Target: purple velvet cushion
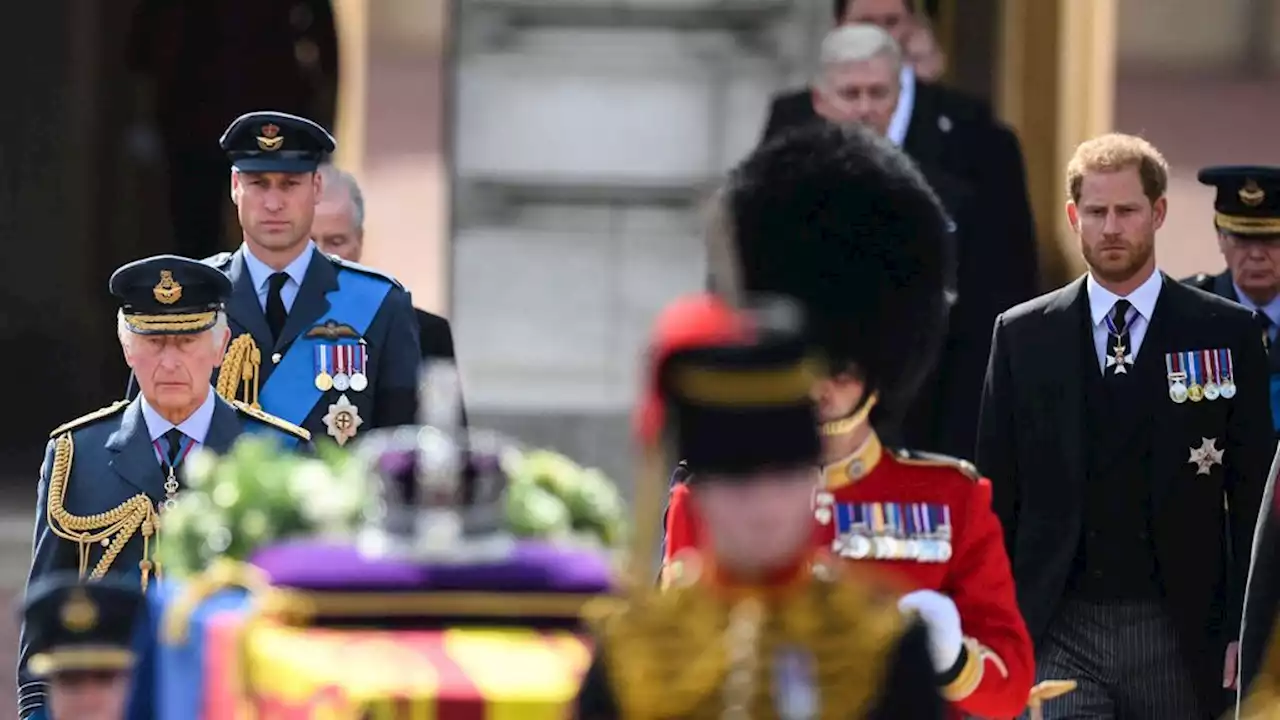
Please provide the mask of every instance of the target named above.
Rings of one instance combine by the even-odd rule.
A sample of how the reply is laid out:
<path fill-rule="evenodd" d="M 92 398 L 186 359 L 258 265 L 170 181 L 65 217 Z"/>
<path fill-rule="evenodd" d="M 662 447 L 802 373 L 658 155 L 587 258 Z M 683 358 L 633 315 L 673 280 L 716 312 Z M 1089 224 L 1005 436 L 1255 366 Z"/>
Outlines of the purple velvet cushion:
<path fill-rule="evenodd" d="M 378 591 L 387 592 L 438 591 L 592 594 L 608 592 L 611 587 L 611 575 L 606 557 L 590 550 L 559 547 L 537 542 L 519 542 L 509 556 L 484 564 L 460 565 L 425 565 L 398 559 L 365 557 L 352 545 L 311 540 L 297 540 L 262 549 L 254 555 L 252 562 L 267 573 L 273 585 L 303 590 L 342 592 Z"/>

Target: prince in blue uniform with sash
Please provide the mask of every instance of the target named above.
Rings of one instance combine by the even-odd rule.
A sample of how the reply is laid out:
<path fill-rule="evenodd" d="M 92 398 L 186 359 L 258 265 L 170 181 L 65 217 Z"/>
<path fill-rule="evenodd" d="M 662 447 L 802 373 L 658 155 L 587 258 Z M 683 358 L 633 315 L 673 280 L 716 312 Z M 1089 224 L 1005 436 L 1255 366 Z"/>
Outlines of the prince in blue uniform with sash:
<path fill-rule="evenodd" d="M 309 430 L 314 437 L 344 444 L 370 429 L 415 423 L 419 356 L 418 326 L 409 293 L 393 277 L 318 251 L 309 232 L 322 188 L 317 166 L 335 147 L 333 136 L 311 120 L 279 112 L 255 112 L 239 117 L 228 128 L 219 142 L 231 162 L 231 190 L 243 232 L 243 244 L 234 252 L 220 254 L 204 260 L 228 275 L 233 288 L 226 308 L 233 337 L 215 384 L 223 398 L 236 398 Z"/>
<path fill-rule="evenodd" d="M 1280 353 L 1273 350 L 1280 324 L 1280 168 L 1257 166 L 1219 166 L 1202 169 L 1199 174 L 1199 181 L 1216 188 L 1214 223 L 1220 248 L 1228 267 L 1224 272 L 1215 275 L 1201 273 L 1185 281 L 1199 288 L 1236 302 L 1255 312 L 1269 349 L 1270 397 L 1274 427 L 1280 435 Z"/>
<path fill-rule="evenodd" d="M 69 571 L 90 582 L 112 576 L 145 587 L 158 571 L 150 554 L 166 508 L 181 489 L 181 465 L 191 450 L 200 446 L 222 454 L 246 431 L 264 432 L 279 438 L 282 447 L 311 449 L 308 432 L 247 404 L 218 397 L 209 382 L 230 338 L 224 305 L 231 292 L 231 281 L 216 269 L 198 261 L 172 256 L 159 256 L 127 264 L 112 275 L 109 289 L 122 303 L 116 323 L 124 357 L 133 371 L 141 392 L 132 401 L 123 400 L 62 425 L 51 433 L 40 475 L 28 591 L 50 573 Z M 45 685 L 22 670 L 19 676 L 19 717 L 38 717 L 44 703 Z M 24 627 L 20 652 L 24 669 L 32 648 Z"/>

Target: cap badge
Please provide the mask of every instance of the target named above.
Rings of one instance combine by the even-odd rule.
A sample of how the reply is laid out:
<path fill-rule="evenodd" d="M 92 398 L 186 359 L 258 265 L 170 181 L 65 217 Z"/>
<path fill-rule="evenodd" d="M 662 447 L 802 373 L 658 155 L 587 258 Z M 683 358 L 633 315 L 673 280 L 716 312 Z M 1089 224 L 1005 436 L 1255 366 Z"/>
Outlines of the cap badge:
<path fill-rule="evenodd" d="M 156 300 L 161 303 L 166 305 L 170 305 L 178 301 L 181 297 L 183 287 L 173 279 L 172 271 L 162 270 L 159 283 L 153 289 L 153 293 Z"/>
<path fill-rule="evenodd" d="M 258 145 L 261 150 L 269 152 L 279 150 L 283 143 L 285 137 L 279 136 L 280 128 L 274 124 L 267 124 L 261 127 L 261 134 L 256 138 Z"/>
<path fill-rule="evenodd" d="M 82 588 L 77 588 L 63 606 L 60 614 L 61 622 L 66 629 L 75 633 L 84 633 L 93 629 L 98 624 L 98 609 Z"/>
<path fill-rule="evenodd" d="M 1266 192 L 1252 179 L 1248 179 L 1243 187 L 1239 190 L 1238 195 L 1241 202 L 1248 207 L 1257 207 L 1266 199 Z"/>

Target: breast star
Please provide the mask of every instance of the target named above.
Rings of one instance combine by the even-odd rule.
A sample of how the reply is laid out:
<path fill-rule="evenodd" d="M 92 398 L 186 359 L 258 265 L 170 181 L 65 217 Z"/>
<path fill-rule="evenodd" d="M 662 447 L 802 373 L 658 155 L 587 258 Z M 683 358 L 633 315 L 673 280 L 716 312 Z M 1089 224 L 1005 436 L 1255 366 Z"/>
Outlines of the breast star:
<path fill-rule="evenodd" d="M 1202 444 L 1198 447 L 1191 448 L 1188 463 L 1197 466 L 1197 475 L 1208 475 L 1214 465 L 1221 465 L 1225 450 L 1216 448 L 1216 439 L 1202 438 Z"/>

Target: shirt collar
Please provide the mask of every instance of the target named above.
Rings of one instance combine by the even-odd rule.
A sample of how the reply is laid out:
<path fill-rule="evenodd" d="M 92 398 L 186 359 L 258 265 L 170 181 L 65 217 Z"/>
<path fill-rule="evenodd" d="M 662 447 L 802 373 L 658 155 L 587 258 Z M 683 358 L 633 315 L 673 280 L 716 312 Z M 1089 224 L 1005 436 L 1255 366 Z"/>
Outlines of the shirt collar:
<path fill-rule="evenodd" d="M 1240 304 L 1249 309 L 1267 316 L 1271 321 L 1273 326 L 1280 326 L 1280 295 L 1278 295 L 1265 305 L 1259 306 L 1246 295 L 1237 284 L 1233 281 L 1232 285 L 1235 291 L 1237 300 Z"/>
<path fill-rule="evenodd" d="M 900 148 L 904 143 L 908 132 L 914 104 L 914 96 L 916 88 L 916 77 L 913 69 L 909 64 L 904 64 L 900 73 L 900 93 L 897 105 L 887 130 L 887 138 Z"/>
<path fill-rule="evenodd" d="M 254 256 L 248 245 L 244 244 L 242 248 L 245 265 L 255 288 L 259 292 L 266 292 L 270 276 L 276 271 Z M 283 270 L 296 285 L 300 287 L 310 263 L 315 247 L 313 240 L 308 240 L 305 249 L 292 261 Z"/>
<path fill-rule="evenodd" d="M 1128 300 L 1143 318 L 1150 321 L 1163 284 L 1163 275 L 1157 271 L 1153 271 L 1150 277 L 1124 299 Z M 1116 303 L 1121 297 L 1103 287 L 1089 273 L 1086 283 L 1092 321 L 1094 326 L 1100 325 Z"/>
<path fill-rule="evenodd" d="M 201 444 L 205 442 L 211 423 L 216 403 L 214 389 L 210 386 L 205 401 L 186 419 L 176 426 L 184 435 Z M 146 398 L 140 395 L 143 416 L 148 429 L 150 438 L 153 442 L 159 439 L 175 425 L 163 417 L 147 402 Z"/>

